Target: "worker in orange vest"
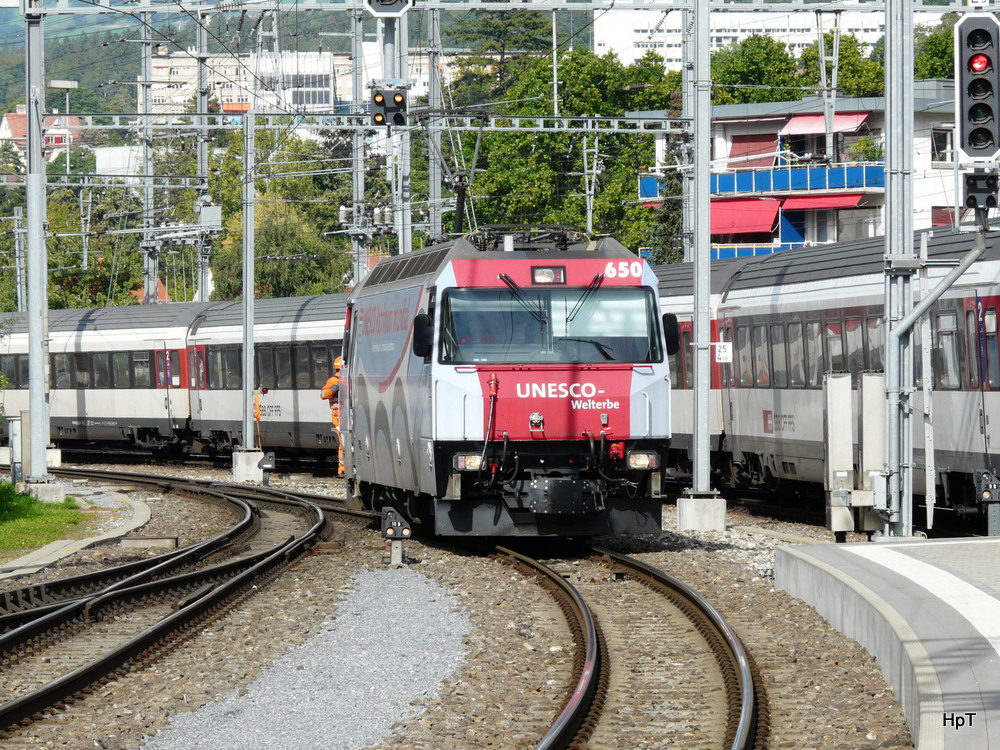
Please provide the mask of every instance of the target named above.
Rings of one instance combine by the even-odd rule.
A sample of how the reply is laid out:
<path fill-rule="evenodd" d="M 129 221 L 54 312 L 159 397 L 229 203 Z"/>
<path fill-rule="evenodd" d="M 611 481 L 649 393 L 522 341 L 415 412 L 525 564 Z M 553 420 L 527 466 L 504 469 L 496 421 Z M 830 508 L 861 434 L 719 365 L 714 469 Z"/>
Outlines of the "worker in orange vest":
<path fill-rule="evenodd" d="M 342 363 L 342 357 L 338 356 L 334 362 L 334 375 L 327 380 L 321 392 L 321 398 L 328 399 L 331 409 L 331 420 L 337 437 L 338 449 L 338 476 L 343 476 L 344 466 L 342 442 L 340 428 L 339 397 L 339 386 Z"/>

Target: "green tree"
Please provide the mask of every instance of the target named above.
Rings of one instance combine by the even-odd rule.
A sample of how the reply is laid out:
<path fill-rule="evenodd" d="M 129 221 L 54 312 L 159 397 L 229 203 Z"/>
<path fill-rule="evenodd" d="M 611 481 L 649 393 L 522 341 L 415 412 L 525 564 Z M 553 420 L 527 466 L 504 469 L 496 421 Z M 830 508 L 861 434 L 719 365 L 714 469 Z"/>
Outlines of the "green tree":
<path fill-rule="evenodd" d="M 712 99 L 714 104 L 792 101 L 802 98 L 801 83 L 798 78 L 798 64 L 786 45 L 766 35 L 753 35 L 738 43 L 730 45 L 714 53 L 711 60 L 713 91 Z"/>
<path fill-rule="evenodd" d="M 255 260 L 255 295 L 262 298 L 287 297 L 296 295 L 329 293 L 342 291 L 342 278 L 351 266 L 351 258 L 341 247 L 323 237 L 309 222 L 305 221 L 294 205 L 280 200 L 270 201 L 265 199 L 255 205 L 255 242 L 257 249 Z M 239 299 L 242 295 L 242 216 L 234 215 L 228 220 L 226 235 L 214 258 L 214 267 L 228 271 L 216 273 L 213 299 Z"/>
<path fill-rule="evenodd" d="M 495 66 L 497 83 L 501 87 L 506 84 L 510 75 L 508 64 L 511 56 L 541 51 L 550 48 L 551 28 L 549 15 L 532 11 L 472 11 L 467 16 L 459 18 L 451 28 L 449 36 L 457 44 L 468 47 L 475 54 L 492 59 Z"/>
<path fill-rule="evenodd" d="M 959 18 L 958 14 L 950 13 L 943 15 L 937 27 L 918 27 L 915 34 L 914 51 L 914 78 L 919 79 L 948 78 L 954 77 L 954 26 Z"/>
<path fill-rule="evenodd" d="M 649 244 L 649 234 L 656 221 L 655 213 L 639 204 L 636 187 L 638 176 L 654 164 L 654 145 L 652 136 L 586 133 L 583 129 L 564 135 L 528 133 L 497 133 L 484 136 L 474 187 L 476 216 L 481 224 L 502 223 L 566 224 L 582 228 L 587 224 L 584 172 L 594 175 L 595 146 L 597 150 L 592 224 L 596 232 L 613 234 L 626 245 L 635 248 Z M 676 99 L 670 81 L 662 72 L 662 62 L 651 56 L 627 68 L 611 55 L 600 57 L 580 48 L 560 55 L 560 113 L 566 115 L 595 115 L 616 116 L 638 109 L 669 109 Z M 510 102 L 504 114 L 539 115 L 551 113 L 551 68 L 547 60 L 539 59 L 524 67 L 508 91 Z M 584 169 L 584 144 L 586 140 L 588 170 Z"/>
<path fill-rule="evenodd" d="M 838 89 L 846 95 L 853 97 L 863 97 L 882 96 L 884 92 L 884 68 L 881 62 L 863 55 L 857 38 L 851 34 L 845 34 L 840 37 L 838 71 Z M 813 44 L 803 50 L 800 61 L 803 72 L 801 78 L 803 86 L 819 86 L 820 82 L 819 52 L 817 44 Z M 833 34 L 828 32 L 825 36 L 825 46 L 829 54 L 833 47 Z M 832 68 L 827 71 L 827 81 L 831 80 Z"/>
<path fill-rule="evenodd" d="M 117 232 L 135 225 L 138 214 L 138 206 L 133 192 L 123 188 L 107 188 L 95 191 L 82 202 L 77 191 L 69 188 L 59 188 L 49 192 L 47 204 L 49 236 L 47 243 L 49 263 L 49 303 L 53 309 L 126 304 L 135 304 L 136 298 L 129 292 L 142 287 L 142 259 L 138 245 L 138 234 Z M 91 232 L 85 246 L 82 234 L 82 216 L 87 210 L 87 202 L 91 219 Z"/>

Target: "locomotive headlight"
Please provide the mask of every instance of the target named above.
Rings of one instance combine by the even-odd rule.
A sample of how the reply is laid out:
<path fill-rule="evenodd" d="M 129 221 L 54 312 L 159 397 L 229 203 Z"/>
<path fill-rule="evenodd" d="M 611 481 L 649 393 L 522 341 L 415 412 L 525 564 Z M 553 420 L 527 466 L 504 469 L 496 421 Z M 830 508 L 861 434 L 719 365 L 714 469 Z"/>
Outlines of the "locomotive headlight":
<path fill-rule="evenodd" d="M 566 284 L 565 267 L 559 266 L 551 267 L 532 267 L 532 280 L 533 284 Z"/>
<path fill-rule="evenodd" d="M 659 456 L 656 452 L 650 451 L 634 451 L 627 454 L 627 465 L 629 469 L 638 470 L 649 470 L 659 468 Z"/>
<path fill-rule="evenodd" d="M 479 471 L 482 465 L 482 458 L 481 454 L 467 453 L 469 454 L 455 454 L 453 457 L 453 468 L 457 471 Z"/>

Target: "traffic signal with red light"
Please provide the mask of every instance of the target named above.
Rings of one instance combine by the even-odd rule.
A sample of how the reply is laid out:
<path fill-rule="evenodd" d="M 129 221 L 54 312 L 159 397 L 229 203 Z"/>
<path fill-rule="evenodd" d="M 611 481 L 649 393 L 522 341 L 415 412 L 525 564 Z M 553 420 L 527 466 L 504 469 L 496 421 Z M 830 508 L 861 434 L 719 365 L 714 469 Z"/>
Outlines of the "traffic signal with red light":
<path fill-rule="evenodd" d="M 955 27 L 956 127 L 956 146 L 960 162 L 993 162 L 1000 151 L 1000 122 L 998 118 L 998 95 L 1000 91 L 1000 23 L 994 15 L 986 13 L 965 14 Z"/>

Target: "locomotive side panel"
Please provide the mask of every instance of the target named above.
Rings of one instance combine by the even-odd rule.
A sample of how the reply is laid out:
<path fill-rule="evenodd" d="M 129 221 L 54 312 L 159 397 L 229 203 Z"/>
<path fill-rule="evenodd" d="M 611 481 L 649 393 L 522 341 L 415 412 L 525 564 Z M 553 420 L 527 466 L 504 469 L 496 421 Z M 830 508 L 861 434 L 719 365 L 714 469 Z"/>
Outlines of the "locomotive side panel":
<path fill-rule="evenodd" d="M 414 318 L 426 304 L 424 286 L 413 287 L 359 297 L 351 306 L 349 336 L 341 383 L 341 410 L 347 412 L 341 428 L 345 451 L 345 474 L 359 482 L 415 493 L 424 492 L 417 470 L 418 464 L 424 463 L 426 451 L 422 447 L 431 436 L 428 379 L 423 359 L 412 355 L 411 338 Z"/>

